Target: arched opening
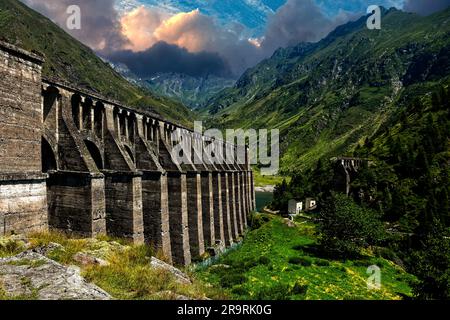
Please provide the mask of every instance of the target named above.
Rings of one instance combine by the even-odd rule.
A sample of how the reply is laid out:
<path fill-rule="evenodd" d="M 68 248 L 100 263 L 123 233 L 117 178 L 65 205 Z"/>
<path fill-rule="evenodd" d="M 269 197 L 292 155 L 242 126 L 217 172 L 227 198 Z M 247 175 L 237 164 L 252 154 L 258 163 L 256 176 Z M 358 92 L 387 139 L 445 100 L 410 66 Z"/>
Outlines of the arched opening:
<path fill-rule="evenodd" d="M 104 108 L 102 103 L 97 103 L 94 110 L 94 127 L 96 136 L 100 138 L 103 138 L 103 133 L 104 113 Z"/>
<path fill-rule="evenodd" d="M 129 118 L 128 116 L 128 123 L 127 121 L 128 127 L 128 131 L 127 129 L 128 137 L 128 141 L 131 141 L 129 142 L 134 143 L 135 133 L 135 123 L 136 119 L 133 113 Z"/>
<path fill-rule="evenodd" d="M 123 114 L 119 114 L 119 121 L 120 131 L 120 135 L 123 137 L 128 138 L 126 132 L 126 127 L 125 123 L 126 123 L 125 119 L 125 115 L 122 113 Z"/>
<path fill-rule="evenodd" d="M 125 146 L 125 149 L 128 154 L 130 157 L 133 163 L 135 162 L 132 150 L 127 146 Z"/>
<path fill-rule="evenodd" d="M 88 98 L 85 101 L 85 102 L 82 107 L 82 111 L 83 113 L 82 117 L 83 121 L 83 129 L 90 130 L 92 130 L 92 116 L 91 112 L 93 105 L 92 99 Z"/>
<path fill-rule="evenodd" d="M 99 170 L 102 170 L 104 166 L 103 167 L 103 162 L 101 153 L 97 147 L 94 143 L 88 140 L 85 140 L 85 143 L 88 150 L 96 165 Z"/>
<path fill-rule="evenodd" d="M 46 139 L 42 137 L 41 147 L 42 167 L 42 172 L 46 173 L 53 170 L 57 170 L 57 164 L 55 155 L 50 145 Z"/>
<path fill-rule="evenodd" d="M 53 87 L 49 87 L 46 91 L 43 92 L 44 106 L 44 121 L 46 120 L 54 105 L 57 100 L 58 96 L 58 91 L 57 89 Z"/>
<path fill-rule="evenodd" d="M 80 109 L 81 97 L 78 95 L 76 94 L 72 96 L 71 101 L 72 109 L 72 113 L 73 119 L 75 124 L 79 131 L 81 129 L 80 124 L 81 115 L 80 114 Z"/>

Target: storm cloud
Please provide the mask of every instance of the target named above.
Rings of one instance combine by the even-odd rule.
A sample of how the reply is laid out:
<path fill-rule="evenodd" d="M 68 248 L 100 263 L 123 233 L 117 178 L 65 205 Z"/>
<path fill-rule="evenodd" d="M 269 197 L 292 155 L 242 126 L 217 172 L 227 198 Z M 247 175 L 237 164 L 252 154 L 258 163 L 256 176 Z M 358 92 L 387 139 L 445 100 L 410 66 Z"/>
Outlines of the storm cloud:
<path fill-rule="evenodd" d="M 324 37 L 339 25 L 344 24 L 356 15 L 342 11 L 335 17 L 331 19 L 326 16 L 318 5 L 313 0 L 288 0 L 286 4 L 280 8 L 270 20 L 267 29 L 265 36 L 262 42 L 262 47 L 269 52 L 275 50 L 280 47 L 295 45 L 301 42 L 316 42 Z"/>
<path fill-rule="evenodd" d="M 23 0 L 26 4 L 50 18 L 72 35 L 104 57 L 116 63 L 122 63 L 128 66 L 130 70 L 142 77 L 147 77 L 159 72 L 178 72 L 193 75 L 211 74 L 237 78 L 248 68 L 253 66 L 263 59 L 271 56 L 276 49 L 304 42 L 314 42 L 320 40 L 337 26 L 351 19 L 352 15 L 342 11 L 336 16 L 331 18 L 324 14 L 321 8 L 312 0 L 289 0 L 271 16 L 263 36 L 252 40 L 248 29 L 236 22 L 223 26 L 215 18 L 202 14 L 198 9 L 190 12 L 172 13 L 160 8 L 140 6 L 131 11 L 119 14 L 114 7 L 115 0 L 63 0 L 57 1 L 35 0 Z M 81 7 L 82 30 L 67 30 L 66 21 L 68 16 L 66 12 L 68 6 L 74 4 Z"/>
<path fill-rule="evenodd" d="M 219 25 L 215 19 L 196 10 L 169 15 L 158 9 L 142 6 L 123 16 L 121 20 L 124 33 L 130 41 L 128 48 L 133 51 L 141 51 L 149 48 L 156 43 L 162 41 L 186 49 L 192 53 L 214 53 L 226 60 L 232 73 L 237 76 L 250 66 L 255 64 L 263 58 L 263 53 L 249 38 L 245 33 L 248 29 L 237 23 L 233 24 L 226 27 Z"/>
<path fill-rule="evenodd" d="M 162 41 L 155 44 L 151 47 L 143 51 L 135 52 L 128 50 L 114 52 L 106 58 L 115 63 L 123 63 L 134 73 L 138 76 L 144 78 L 160 73 L 179 73 L 197 77 L 201 76 L 214 75 L 222 77 L 231 77 L 231 72 L 226 62 L 216 53 L 201 52 L 197 53 L 190 53 L 187 49 L 181 48 L 176 45 L 168 44 Z"/>
<path fill-rule="evenodd" d="M 450 0 L 405 0 L 404 10 L 408 12 L 413 12 L 422 15 L 429 15 L 436 12 L 443 10 L 450 6 Z"/>
<path fill-rule="evenodd" d="M 122 33 L 118 12 L 114 9 L 114 0 L 60 0 L 56 1 L 40 0 L 21 0 L 26 4 L 35 10 L 49 18 L 70 34 L 83 43 L 95 50 L 107 50 L 111 51 L 119 49 L 123 47 L 127 44 L 128 40 Z M 67 13 L 67 8 L 72 5 L 78 5 L 81 10 L 81 29 L 77 30 L 67 30 L 67 20 L 69 16 Z"/>

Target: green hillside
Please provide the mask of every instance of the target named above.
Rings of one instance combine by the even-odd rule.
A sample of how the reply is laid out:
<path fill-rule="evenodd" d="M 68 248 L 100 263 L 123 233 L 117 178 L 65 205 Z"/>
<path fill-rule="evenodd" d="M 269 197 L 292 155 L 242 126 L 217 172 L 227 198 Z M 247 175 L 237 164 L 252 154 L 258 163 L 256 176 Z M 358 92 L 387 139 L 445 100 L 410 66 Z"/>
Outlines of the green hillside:
<path fill-rule="evenodd" d="M 383 12 L 382 30 L 367 30 L 365 17 L 337 28 L 328 37 L 317 43 L 309 44 L 300 44 L 294 47 L 279 50 L 271 57 L 245 73 L 233 88 L 225 90 L 210 101 L 210 113 L 215 116 L 208 125 L 229 128 L 241 126 L 245 128 L 280 128 L 282 136 L 282 170 L 286 173 L 311 167 L 319 158 L 351 153 L 357 143 L 372 135 L 388 118 L 391 113 L 408 97 L 426 94 L 449 77 L 450 9 L 428 17 L 423 17 L 391 9 Z"/>
<path fill-rule="evenodd" d="M 44 76 L 58 78 L 99 93 L 105 96 L 122 102 L 129 105 L 142 108 L 149 108 L 170 119 L 187 125 L 194 115 L 182 105 L 169 99 L 157 96 L 149 92 L 134 86 L 119 75 L 106 63 L 99 58 L 92 50 L 73 38 L 51 21 L 23 4 L 17 0 L 1 0 L 0 5 L 0 39 L 17 45 L 25 49 L 36 51 L 44 55 L 46 60 L 44 67 Z"/>
<path fill-rule="evenodd" d="M 329 159 L 321 159 L 313 169 L 295 173 L 289 183 L 284 182 L 276 188 L 272 208 L 286 213 L 289 199 L 302 199 L 313 196 L 319 203 L 320 218 L 316 221 L 319 225 L 321 250 L 333 256 L 342 258 L 349 249 L 358 251 L 368 247 L 381 246 L 385 257 L 404 266 L 405 270 L 418 278 L 418 282 L 412 284 L 414 298 L 449 300 L 450 294 L 450 107 L 449 101 L 450 80 L 432 92 L 411 100 L 405 100 L 388 118 L 375 134 L 356 147 L 352 156 L 370 159 L 371 164 L 361 170 L 351 185 L 350 197 L 343 197 L 333 192 L 335 184 L 334 170 Z M 364 243 L 359 242 L 365 237 Z"/>

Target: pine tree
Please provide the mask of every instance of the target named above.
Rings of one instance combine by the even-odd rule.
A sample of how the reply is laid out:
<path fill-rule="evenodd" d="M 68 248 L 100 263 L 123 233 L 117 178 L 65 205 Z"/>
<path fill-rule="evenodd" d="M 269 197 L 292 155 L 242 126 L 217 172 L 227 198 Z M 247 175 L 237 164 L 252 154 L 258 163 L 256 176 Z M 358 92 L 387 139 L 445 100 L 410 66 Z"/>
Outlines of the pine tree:
<path fill-rule="evenodd" d="M 433 92 L 432 97 L 432 109 L 435 110 L 435 111 L 440 109 L 441 107 L 441 99 L 438 92 Z"/>

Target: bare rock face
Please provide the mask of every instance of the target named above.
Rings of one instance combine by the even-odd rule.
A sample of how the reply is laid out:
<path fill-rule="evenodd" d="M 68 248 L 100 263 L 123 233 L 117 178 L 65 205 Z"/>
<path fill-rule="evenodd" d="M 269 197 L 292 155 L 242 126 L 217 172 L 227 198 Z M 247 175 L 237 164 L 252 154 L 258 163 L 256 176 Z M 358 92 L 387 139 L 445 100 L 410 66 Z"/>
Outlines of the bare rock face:
<path fill-rule="evenodd" d="M 283 223 L 289 227 L 290 228 L 295 228 L 296 226 L 295 222 L 294 222 L 289 219 L 283 219 Z"/>
<path fill-rule="evenodd" d="M 73 258 L 74 260 L 84 266 L 91 265 L 107 266 L 111 265 L 105 260 L 96 257 L 87 253 L 86 253 L 81 252 L 76 254 Z"/>
<path fill-rule="evenodd" d="M 12 298 L 19 297 L 27 299 L 48 300 L 107 300 L 112 299 L 110 295 L 98 287 L 87 282 L 80 274 L 79 268 L 75 267 L 66 267 L 35 252 L 28 251 L 13 257 L 0 259 L 0 288 L 5 292 L 7 296 Z"/>
<path fill-rule="evenodd" d="M 173 274 L 178 282 L 184 284 L 190 284 L 192 283 L 188 276 L 184 273 L 178 269 L 156 258 L 152 257 L 150 263 L 153 268 L 158 269 L 165 270 Z"/>

